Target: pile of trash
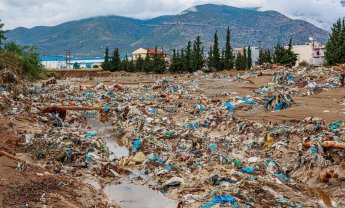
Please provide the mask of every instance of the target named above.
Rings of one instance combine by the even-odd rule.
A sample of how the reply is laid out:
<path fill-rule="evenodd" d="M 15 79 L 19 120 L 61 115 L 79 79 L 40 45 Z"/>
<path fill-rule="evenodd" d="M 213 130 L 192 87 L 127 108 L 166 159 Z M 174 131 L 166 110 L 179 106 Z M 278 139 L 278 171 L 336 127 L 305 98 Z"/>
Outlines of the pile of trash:
<path fill-rule="evenodd" d="M 345 120 L 328 123 L 317 117 L 313 117 L 297 122 L 287 121 L 281 124 L 273 123 L 268 124 L 237 118 L 236 113 L 243 111 L 250 111 L 262 105 L 267 110 L 283 110 L 296 104 L 292 97 L 305 92 L 299 92 L 307 86 L 299 87 L 298 75 L 303 71 L 307 76 L 317 74 L 327 79 L 317 78 L 318 86 L 323 89 L 329 89 L 325 83 L 333 82 L 336 75 L 330 71 L 323 72 L 322 68 L 310 69 L 272 69 L 277 71 L 272 73 L 273 82 L 265 84 L 248 95 L 225 95 L 221 98 L 203 96 L 198 81 L 209 78 L 207 74 L 201 73 L 193 75 L 199 79 L 167 78 L 153 82 L 146 82 L 126 85 L 80 78 L 67 80 L 56 80 L 41 86 L 32 85 L 29 91 L 30 95 L 17 100 L 4 93 L 0 96 L 8 97 L 12 107 L 2 114 L 20 117 L 30 116 L 33 122 L 38 124 L 41 130 L 33 129 L 21 133 L 26 143 L 26 152 L 31 153 L 34 159 L 43 161 L 58 173 L 82 174 L 97 175 L 103 177 L 119 178 L 137 171 L 146 176 L 138 179 L 141 184 L 149 182 L 142 178 L 147 177 L 155 181 L 155 187 L 168 197 L 177 200 L 181 207 L 311 207 L 319 205 L 319 199 L 310 197 L 307 184 L 314 178 L 318 187 L 324 186 L 326 181 L 333 181 L 343 177 L 340 164 L 345 142 Z M 250 81 L 268 72 L 248 72 L 243 75 L 224 77 L 218 79 L 236 81 L 246 79 Z M 120 154 L 113 144 L 127 149 L 126 153 Z M 338 206 L 345 206 L 344 200 L 337 200 Z"/>

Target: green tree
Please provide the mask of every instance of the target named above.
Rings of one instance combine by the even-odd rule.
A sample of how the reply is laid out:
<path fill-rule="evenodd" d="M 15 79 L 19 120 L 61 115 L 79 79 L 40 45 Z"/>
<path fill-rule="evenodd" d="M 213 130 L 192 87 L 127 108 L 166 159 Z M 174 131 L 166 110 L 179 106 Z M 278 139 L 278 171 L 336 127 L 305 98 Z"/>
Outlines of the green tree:
<path fill-rule="evenodd" d="M 207 64 L 210 69 L 213 67 L 214 67 L 213 51 L 212 45 L 209 50 L 208 56 L 207 59 Z"/>
<path fill-rule="evenodd" d="M 141 56 L 140 54 L 138 58 L 136 61 L 135 65 L 136 71 L 140 72 L 143 71 L 144 71 L 144 61 Z"/>
<path fill-rule="evenodd" d="M 131 72 L 135 72 L 136 71 L 136 67 L 134 62 L 132 59 L 130 62 L 129 60 L 128 67 L 127 71 Z"/>
<path fill-rule="evenodd" d="M 272 63 L 272 58 L 270 52 L 270 50 L 264 50 L 260 49 L 259 53 L 259 57 L 258 61 L 259 65 L 263 65 L 265 63 Z"/>
<path fill-rule="evenodd" d="M 188 72 L 192 72 L 191 66 L 192 64 L 191 65 L 192 53 L 192 46 L 191 41 L 188 41 L 187 47 L 186 47 L 184 59 L 183 63 L 184 65 L 183 70 Z"/>
<path fill-rule="evenodd" d="M 118 71 L 120 70 L 120 66 L 121 62 L 119 50 L 117 47 L 113 52 L 113 55 L 111 61 L 111 71 Z"/>
<path fill-rule="evenodd" d="M 327 41 L 326 48 L 325 57 L 328 64 L 331 65 L 341 64 L 345 63 L 345 18 L 341 19 L 339 18 L 336 23 L 333 24 L 328 42 Z"/>
<path fill-rule="evenodd" d="M 204 57 L 202 43 L 200 37 L 201 36 L 197 36 L 195 42 L 194 40 L 192 56 L 192 61 L 191 72 L 194 72 L 201 69 L 204 65 Z"/>
<path fill-rule="evenodd" d="M 125 71 L 129 71 L 129 65 L 128 54 L 126 54 L 124 59 L 121 61 L 120 65 L 119 69 L 120 67 L 120 70 Z"/>
<path fill-rule="evenodd" d="M 273 55 L 273 62 L 275 63 L 292 66 L 295 65 L 295 64 L 297 60 L 297 54 L 295 54 L 292 50 L 292 41 L 290 38 L 289 44 L 287 49 L 278 44 L 275 47 L 275 51 Z"/>
<path fill-rule="evenodd" d="M 246 48 L 243 48 L 243 60 L 241 60 L 245 62 L 245 70 L 247 67 L 246 68 L 247 64 L 247 52 Z"/>
<path fill-rule="evenodd" d="M 171 62 L 170 69 L 169 67 L 170 72 L 175 73 L 178 71 L 178 65 L 179 59 L 178 58 L 176 49 L 173 49 L 173 53 Z"/>
<path fill-rule="evenodd" d="M 4 29 L 3 31 L 4 23 L 1 23 L 1 18 L 0 20 L 0 49 L 2 49 L 2 44 L 3 46 L 4 42 L 6 39 L 5 35 L 6 31 Z"/>
<path fill-rule="evenodd" d="M 181 72 L 185 72 L 184 65 L 185 67 L 184 61 L 185 63 L 185 50 L 183 49 L 181 49 L 181 54 L 179 60 L 179 68 L 178 68 L 179 70 L 177 71 Z"/>
<path fill-rule="evenodd" d="M 273 62 L 276 63 L 281 63 L 283 61 L 284 53 L 285 55 L 285 50 L 279 43 L 274 47 Z"/>
<path fill-rule="evenodd" d="M 229 26 L 227 30 L 226 41 L 225 53 L 224 68 L 227 69 L 233 69 L 234 65 L 234 58 L 233 51 L 231 45 L 231 30 Z"/>
<path fill-rule="evenodd" d="M 155 52 L 153 55 L 153 61 L 152 59 L 153 67 L 153 71 L 156 73 L 164 73 L 165 69 L 166 69 L 164 57 L 164 53 L 163 50 L 161 55 L 158 50 L 156 45 Z"/>
<path fill-rule="evenodd" d="M 152 65 L 149 51 L 148 49 L 144 60 L 144 66 L 143 68 L 146 73 L 150 73 L 148 72 L 152 71 Z"/>
<path fill-rule="evenodd" d="M 12 53 L 22 56 L 23 54 L 23 48 L 15 43 L 16 42 L 12 41 L 10 42 L 5 44 L 4 47 L 5 52 Z"/>
<path fill-rule="evenodd" d="M 102 64 L 102 66 L 101 64 L 103 70 L 109 71 L 111 70 L 111 66 L 109 54 L 109 50 L 108 47 L 106 47 L 105 52 L 104 58 L 104 62 Z"/>
<path fill-rule="evenodd" d="M 212 51 L 212 57 L 213 61 L 212 66 L 217 69 L 215 70 L 219 70 L 223 69 L 221 67 L 220 52 L 218 42 L 218 36 L 217 31 L 214 36 L 214 43 Z"/>
<path fill-rule="evenodd" d="M 235 65 L 237 70 L 245 70 L 247 67 L 247 63 L 245 58 L 244 55 L 243 56 L 242 53 L 238 53 L 235 61 Z M 245 54 L 244 52 L 243 55 L 244 53 Z"/>
<path fill-rule="evenodd" d="M 41 64 L 39 55 L 36 50 L 36 46 L 26 46 L 22 47 L 18 45 L 15 42 L 11 41 L 13 42 L 6 43 L 3 48 L 5 53 L 11 54 L 15 55 L 18 59 L 22 67 L 24 74 L 28 76 L 30 79 L 34 80 L 39 79 L 43 72 L 45 72 L 43 65 Z"/>
<path fill-rule="evenodd" d="M 246 59 L 247 63 L 247 68 L 250 69 L 251 69 L 252 65 L 252 53 L 251 48 L 252 47 L 248 46 L 247 57 L 247 61 Z"/>

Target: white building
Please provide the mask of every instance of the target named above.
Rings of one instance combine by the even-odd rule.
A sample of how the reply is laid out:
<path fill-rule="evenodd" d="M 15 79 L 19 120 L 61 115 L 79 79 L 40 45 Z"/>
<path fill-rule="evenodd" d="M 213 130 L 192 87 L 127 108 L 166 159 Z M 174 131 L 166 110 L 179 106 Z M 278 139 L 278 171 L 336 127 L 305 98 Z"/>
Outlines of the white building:
<path fill-rule="evenodd" d="M 75 64 L 80 68 L 92 68 L 96 65 L 99 66 L 104 62 L 104 58 L 71 58 L 70 60 L 70 64 L 67 64 L 66 57 L 60 56 L 45 56 L 40 58 L 41 62 L 41 63 L 45 68 L 50 69 L 72 69 Z"/>
<path fill-rule="evenodd" d="M 166 63 L 168 64 L 170 63 L 170 59 L 169 54 L 164 52 L 161 50 L 157 50 L 157 51 L 153 48 L 140 48 L 132 52 L 132 59 L 135 61 L 139 59 L 140 56 L 143 60 L 144 58 L 145 60 L 147 53 L 151 56 L 156 54 L 164 57 Z"/>
<path fill-rule="evenodd" d="M 326 46 L 321 44 L 322 43 L 314 42 L 310 42 L 303 45 L 298 45 L 292 46 L 292 51 L 297 54 L 297 58 L 296 65 L 297 66 L 302 62 L 304 61 L 313 66 L 320 66 L 324 64 L 325 58 L 325 50 Z"/>

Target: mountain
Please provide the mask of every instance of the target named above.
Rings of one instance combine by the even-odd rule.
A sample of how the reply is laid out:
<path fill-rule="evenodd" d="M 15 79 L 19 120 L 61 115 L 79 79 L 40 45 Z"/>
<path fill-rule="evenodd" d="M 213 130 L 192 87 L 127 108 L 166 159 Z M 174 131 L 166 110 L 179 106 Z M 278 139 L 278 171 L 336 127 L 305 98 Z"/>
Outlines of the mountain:
<path fill-rule="evenodd" d="M 302 20 L 294 20 L 274 11 L 267 11 L 263 12 L 252 8 L 244 9 L 221 5 L 206 4 L 190 8 L 177 15 L 167 16 L 163 16 L 147 20 L 142 20 L 117 16 L 107 16 L 91 18 L 75 21 L 67 22 L 56 26 L 50 27 L 39 26 L 31 29 L 23 28 L 17 28 L 7 33 L 8 41 L 15 41 L 22 45 L 34 45 L 38 46 L 38 50 L 41 54 L 50 55 L 64 55 L 66 49 L 71 49 L 72 55 L 87 56 L 101 56 L 104 52 L 104 48 L 108 45 L 110 49 L 117 47 L 124 53 L 130 53 L 135 49 L 141 47 L 162 47 L 167 51 L 173 48 L 181 48 L 185 46 L 188 40 L 193 40 L 195 36 L 200 35 L 205 47 L 205 52 L 212 45 L 214 32 L 218 30 L 221 46 L 225 45 L 225 34 L 228 26 L 232 27 L 232 43 L 234 47 L 242 47 L 248 45 L 258 45 L 258 41 L 261 41 L 261 47 L 268 48 L 272 48 L 276 43 L 287 44 L 291 37 L 294 44 L 305 44 L 310 36 L 323 43 L 327 41 L 328 36 L 328 32 Z"/>

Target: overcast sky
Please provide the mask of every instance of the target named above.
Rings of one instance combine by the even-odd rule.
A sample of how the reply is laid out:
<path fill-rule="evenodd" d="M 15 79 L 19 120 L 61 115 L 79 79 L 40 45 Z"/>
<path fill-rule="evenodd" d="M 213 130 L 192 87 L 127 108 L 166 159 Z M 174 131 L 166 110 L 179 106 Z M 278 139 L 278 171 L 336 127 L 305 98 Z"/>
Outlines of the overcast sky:
<path fill-rule="evenodd" d="M 150 18 L 162 15 L 171 14 L 177 14 L 190 7 L 201 4 L 210 3 L 222 4 L 239 7 L 261 7 L 261 10 L 276 10 L 292 18 L 298 18 L 306 20 L 322 28 L 328 29 L 333 22 L 338 18 L 345 15 L 345 7 L 341 6 L 340 0 L 63 0 L 0 0 L 0 18 L 5 24 L 6 29 L 12 29 L 16 27 L 26 27 L 30 28 L 35 26 L 42 25 L 50 26 L 59 24 L 67 21 L 102 15 L 118 15 L 139 18 Z"/>

